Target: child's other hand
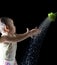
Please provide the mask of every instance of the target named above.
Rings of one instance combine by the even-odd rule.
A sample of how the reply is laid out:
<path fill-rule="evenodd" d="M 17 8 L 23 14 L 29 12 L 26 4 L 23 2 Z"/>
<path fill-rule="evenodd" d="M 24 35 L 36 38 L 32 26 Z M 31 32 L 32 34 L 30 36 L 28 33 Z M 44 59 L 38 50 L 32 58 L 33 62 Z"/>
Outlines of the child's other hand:
<path fill-rule="evenodd" d="M 27 32 L 29 36 L 30 37 L 37 36 L 35 35 L 40 34 L 41 30 L 39 30 L 36 26 L 34 29 L 30 30 L 27 28 Z"/>

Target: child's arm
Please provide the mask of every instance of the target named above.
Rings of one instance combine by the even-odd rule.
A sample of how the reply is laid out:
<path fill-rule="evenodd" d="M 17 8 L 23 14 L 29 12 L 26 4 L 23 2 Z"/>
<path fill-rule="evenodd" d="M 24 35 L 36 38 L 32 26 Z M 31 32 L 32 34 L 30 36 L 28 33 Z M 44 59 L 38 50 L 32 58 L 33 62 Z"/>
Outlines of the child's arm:
<path fill-rule="evenodd" d="M 8 36 L 6 37 L 7 39 L 5 40 L 12 42 L 20 42 L 28 38 L 28 36 L 29 38 L 28 33 L 23 33 L 25 34 L 16 34 L 13 36 L 12 37 Z"/>
<path fill-rule="evenodd" d="M 11 41 L 9 42 L 20 42 L 28 38 L 40 33 L 40 30 L 36 28 L 29 31 L 27 28 L 27 32 L 26 32 L 22 34 L 15 34 L 15 35 L 11 37 L 9 36 L 5 36 L 6 40 L 5 42 L 9 41 L 7 42 Z"/>
<path fill-rule="evenodd" d="M 4 37 L 0 37 L 0 43 L 5 42 L 7 38 L 8 37 L 2 36 Z"/>
<path fill-rule="evenodd" d="M 0 37 L 0 43 L 5 42 L 3 43 L 8 42 L 19 42 L 24 40 L 28 38 L 28 36 L 29 38 L 28 33 L 23 33 L 25 34 L 14 34 L 14 36 L 4 36 Z"/>

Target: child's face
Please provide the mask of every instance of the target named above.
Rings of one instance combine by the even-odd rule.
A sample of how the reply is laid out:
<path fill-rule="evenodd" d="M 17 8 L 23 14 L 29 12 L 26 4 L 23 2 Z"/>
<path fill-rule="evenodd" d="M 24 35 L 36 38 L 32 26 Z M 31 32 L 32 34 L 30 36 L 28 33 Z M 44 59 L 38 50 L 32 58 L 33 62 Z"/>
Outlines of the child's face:
<path fill-rule="evenodd" d="M 2 35 L 3 36 L 8 35 L 9 29 L 7 29 L 7 26 L 3 23 L 0 21 L 0 32 Z"/>

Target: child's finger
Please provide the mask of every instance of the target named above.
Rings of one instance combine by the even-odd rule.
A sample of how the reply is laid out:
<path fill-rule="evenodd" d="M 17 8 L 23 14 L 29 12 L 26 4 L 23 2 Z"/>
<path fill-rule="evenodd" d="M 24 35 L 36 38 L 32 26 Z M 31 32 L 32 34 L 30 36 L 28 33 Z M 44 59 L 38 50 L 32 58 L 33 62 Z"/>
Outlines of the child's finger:
<path fill-rule="evenodd" d="M 28 27 L 27 29 L 26 27 L 27 31 L 28 33 L 29 31 Z"/>
<path fill-rule="evenodd" d="M 34 28 L 37 29 L 37 27 Z"/>

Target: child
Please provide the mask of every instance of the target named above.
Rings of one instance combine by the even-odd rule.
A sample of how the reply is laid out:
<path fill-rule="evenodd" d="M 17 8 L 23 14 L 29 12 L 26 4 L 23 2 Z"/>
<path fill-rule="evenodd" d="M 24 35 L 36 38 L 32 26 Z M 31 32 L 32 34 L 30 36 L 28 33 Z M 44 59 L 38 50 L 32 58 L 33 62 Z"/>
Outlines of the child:
<path fill-rule="evenodd" d="M 0 33 L 2 34 L 0 38 L 0 65 L 17 65 L 16 61 L 15 60 L 16 51 L 17 47 L 17 42 L 20 42 L 30 37 L 32 37 L 40 33 L 40 30 L 36 28 L 35 28 L 31 30 L 30 31 L 27 27 L 27 31 L 25 33 L 21 34 L 16 34 L 16 29 L 14 25 L 14 23 L 12 19 L 6 17 L 2 17 L 1 19 L 0 17 Z"/>

